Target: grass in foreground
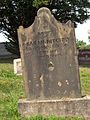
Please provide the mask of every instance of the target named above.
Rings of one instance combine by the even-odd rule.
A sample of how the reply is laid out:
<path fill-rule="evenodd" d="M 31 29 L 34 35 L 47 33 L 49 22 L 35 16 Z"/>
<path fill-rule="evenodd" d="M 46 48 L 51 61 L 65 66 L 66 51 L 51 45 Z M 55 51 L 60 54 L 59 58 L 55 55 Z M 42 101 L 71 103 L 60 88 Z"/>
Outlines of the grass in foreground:
<path fill-rule="evenodd" d="M 23 85 L 22 76 L 17 76 L 13 74 L 13 65 L 11 60 L 4 60 L 5 63 L 2 62 L 4 61 L 2 60 L 0 60 L 1 64 L 0 62 L 0 120 L 85 120 L 82 118 L 77 117 L 75 118 L 62 118 L 64 117 L 56 118 L 55 116 L 51 116 L 47 118 L 43 118 L 41 115 L 34 117 L 27 118 L 23 117 L 21 117 L 18 113 L 17 103 L 20 98 L 24 98 L 25 97 Z M 80 67 L 80 75 L 81 81 L 82 95 L 89 94 L 90 96 L 90 68 L 88 67 Z"/>
<path fill-rule="evenodd" d="M 81 86 L 82 95 L 90 95 L 90 65 L 86 66 L 80 66 L 79 69 L 80 74 Z"/>

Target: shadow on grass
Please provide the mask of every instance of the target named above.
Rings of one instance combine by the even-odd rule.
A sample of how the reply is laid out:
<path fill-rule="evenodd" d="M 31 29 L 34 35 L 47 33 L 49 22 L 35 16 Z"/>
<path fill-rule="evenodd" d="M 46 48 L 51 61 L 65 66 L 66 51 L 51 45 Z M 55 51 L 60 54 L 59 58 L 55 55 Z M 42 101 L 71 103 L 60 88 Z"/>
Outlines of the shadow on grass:
<path fill-rule="evenodd" d="M 13 64 L 13 62 L 14 58 L 0 58 L 0 63 L 8 63 Z"/>
<path fill-rule="evenodd" d="M 90 68 L 90 64 L 86 65 L 78 65 L 81 67 L 86 67 Z"/>
<path fill-rule="evenodd" d="M 79 64 L 80 67 L 86 67 L 90 68 L 90 64 Z"/>

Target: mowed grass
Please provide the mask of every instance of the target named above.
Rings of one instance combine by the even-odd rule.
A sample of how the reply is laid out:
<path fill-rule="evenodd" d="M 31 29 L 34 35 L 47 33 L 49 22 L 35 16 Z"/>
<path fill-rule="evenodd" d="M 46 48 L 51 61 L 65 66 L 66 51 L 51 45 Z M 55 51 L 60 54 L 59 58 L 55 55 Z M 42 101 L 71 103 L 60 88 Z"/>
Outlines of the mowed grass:
<path fill-rule="evenodd" d="M 13 63 L 11 58 L 11 60 L 9 59 L 0 59 L 0 120 L 84 120 L 84 118 L 75 117 L 73 118 L 62 118 L 64 117 L 56 118 L 55 116 L 51 116 L 47 118 L 43 118 L 42 115 L 36 116 L 37 117 L 32 117 L 28 118 L 22 117 L 18 114 L 18 108 L 17 103 L 20 98 L 25 98 L 25 94 L 24 92 L 22 76 L 18 76 L 14 75 L 13 68 Z M 86 66 L 83 66 L 85 67 L 80 66 L 80 75 L 81 83 L 82 95 L 90 95 L 90 65 Z"/>
<path fill-rule="evenodd" d="M 90 95 L 90 65 L 85 65 L 87 66 L 80 66 L 79 69 L 80 74 L 81 86 L 82 95 Z"/>

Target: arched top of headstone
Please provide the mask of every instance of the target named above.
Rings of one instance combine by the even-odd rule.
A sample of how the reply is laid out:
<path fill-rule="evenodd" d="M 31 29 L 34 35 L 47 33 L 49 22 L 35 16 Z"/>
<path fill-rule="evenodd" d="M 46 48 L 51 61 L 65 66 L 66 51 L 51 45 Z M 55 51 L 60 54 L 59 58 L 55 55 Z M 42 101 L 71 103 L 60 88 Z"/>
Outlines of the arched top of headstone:
<path fill-rule="evenodd" d="M 45 24 L 47 24 L 51 25 L 52 23 L 53 27 L 63 26 L 62 27 L 64 26 L 68 28 L 73 28 L 74 26 L 72 22 L 70 21 L 72 20 L 70 20 L 64 24 L 63 24 L 56 20 L 54 16 L 52 15 L 50 10 L 48 8 L 44 7 L 43 7 L 41 8 L 37 11 L 37 16 L 36 16 L 34 21 L 32 25 L 26 28 L 25 28 L 22 26 L 19 27 L 19 31 L 28 30 L 29 29 L 30 30 L 31 29 L 36 32 L 38 29 L 39 31 L 41 27 L 42 30 L 42 26 L 48 26 Z"/>
<path fill-rule="evenodd" d="M 40 8 L 37 12 L 37 16 L 35 18 L 34 23 L 30 26 L 26 28 L 22 27 L 24 26 L 19 26 L 19 30 L 21 31 L 25 29 L 27 29 L 34 25 L 35 24 L 36 26 L 36 23 L 39 24 L 39 21 L 38 23 L 36 22 L 40 20 L 37 20 L 44 16 L 46 16 L 49 21 L 50 19 L 48 18 L 52 17 L 56 20 L 53 15 L 52 15 L 50 10 L 48 8 L 44 7 Z"/>
<path fill-rule="evenodd" d="M 51 12 L 48 8 L 44 7 L 40 8 L 37 12 L 37 16 L 40 14 L 45 13 L 49 14 L 50 16 Z"/>
<path fill-rule="evenodd" d="M 22 26 L 19 27 L 18 32 L 21 34 L 25 35 L 26 37 L 23 38 L 26 39 L 24 38 L 28 39 L 30 33 L 30 37 L 33 38 L 35 36 L 37 36 L 42 33 L 42 34 L 47 32 L 47 33 L 51 31 L 52 32 L 54 36 L 59 36 L 61 38 L 70 36 L 71 31 L 73 31 L 73 25 L 71 21 L 70 20 L 66 23 L 65 24 L 63 23 L 58 22 L 53 15 L 49 9 L 45 7 L 40 8 L 37 12 L 37 16 L 36 16 L 34 21 L 32 25 L 26 28 L 25 28 Z M 59 32 L 56 32 L 57 31 Z"/>

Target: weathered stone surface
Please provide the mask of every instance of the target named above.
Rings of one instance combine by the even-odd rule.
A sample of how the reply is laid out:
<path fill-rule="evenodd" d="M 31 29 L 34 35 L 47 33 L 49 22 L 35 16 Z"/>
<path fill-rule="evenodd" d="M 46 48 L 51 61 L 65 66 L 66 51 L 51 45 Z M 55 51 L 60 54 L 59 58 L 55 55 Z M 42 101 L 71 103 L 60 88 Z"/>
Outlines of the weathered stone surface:
<path fill-rule="evenodd" d="M 19 57 L 18 59 L 14 59 L 13 64 L 14 62 L 14 74 L 18 75 L 22 75 L 22 71 L 21 60 Z"/>
<path fill-rule="evenodd" d="M 37 15 L 33 24 L 29 27 L 25 29 L 21 26 L 18 30 L 18 33 L 20 48 L 22 62 L 23 74 L 24 82 L 26 97 L 30 99 L 30 100 L 39 99 L 59 99 L 63 97 L 81 97 L 80 83 L 78 67 L 77 53 L 75 39 L 75 35 L 73 25 L 69 20 L 66 24 L 62 24 L 57 21 L 48 9 L 44 7 L 38 10 Z"/>
<path fill-rule="evenodd" d="M 81 98 L 71 99 L 71 98 L 59 100 L 44 100 L 32 101 L 24 100 L 20 99 L 18 103 L 19 108 L 18 111 L 21 115 L 29 117 L 30 116 L 35 116 L 41 114 L 45 117 L 47 117 L 51 115 L 55 115 L 57 117 L 62 117 L 60 116 L 67 117 L 69 116 L 70 117 L 74 116 L 73 117 L 79 116 L 78 117 L 90 118 L 90 96 L 86 98 Z"/>

